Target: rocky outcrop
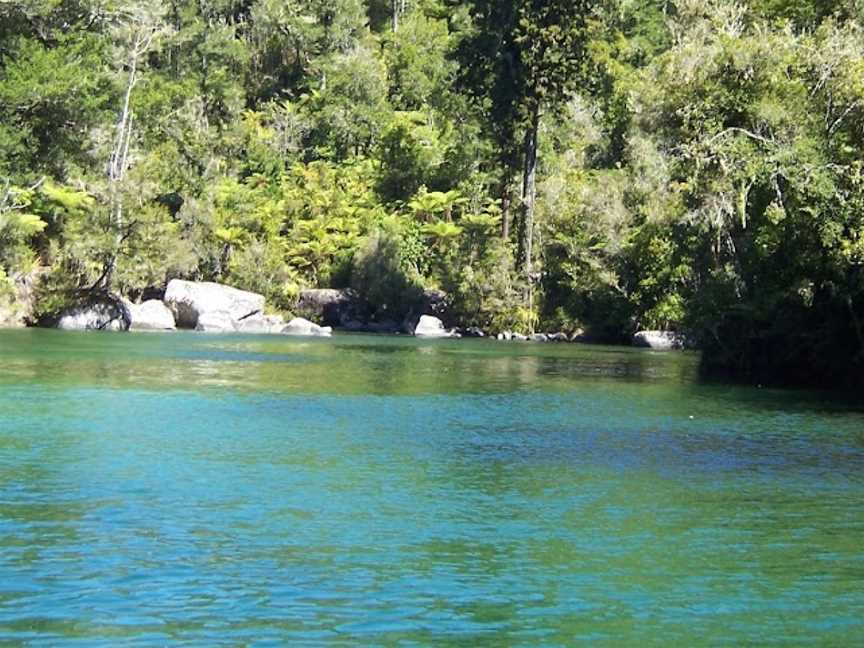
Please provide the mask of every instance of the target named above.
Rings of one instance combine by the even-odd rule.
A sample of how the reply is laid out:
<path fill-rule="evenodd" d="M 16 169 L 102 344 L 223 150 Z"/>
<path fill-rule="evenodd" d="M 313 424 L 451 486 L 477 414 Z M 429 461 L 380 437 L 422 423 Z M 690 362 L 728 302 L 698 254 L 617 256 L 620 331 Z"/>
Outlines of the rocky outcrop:
<path fill-rule="evenodd" d="M 195 330 L 200 332 L 219 333 L 266 334 L 281 334 L 286 325 L 283 317 L 276 315 L 265 315 L 261 313 L 257 313 L 239 321 L 235 321 L 228 312 L 220 311 L 213 311 L 202 314 L 199 318 Z"/>
<path fill-rule="evenodd" d="M 653 349 L 661 351 L 682 350 L 688 347 L 688 341 L 686 336 L 678 332 L 657 330 L 651 330 L 649 331 L 639 331 L 633 337 L 632 342 L 634 346 Z"/>
<path fill-rule="evenodd" d="M 43 269 L 38 269 L 28 273 L 15 273 L 6 280 L 0 280 L 0 328 L 18 328 L 27 326 L 32 321 L 35 302 L 34 293 L 35 285 Z"/>
<path fill-rule="evenodd" d="M 286 335 L 301 336 L 328 337 L 332 335 L 332 327 L 322 327 L 310 321 L 303 318 L 294 318 L 283 328 L 281 332 Z"/>
<path fill-rule="evenodd" d="M 183 328 L 198 328 L 199 320 L 203 315 L 209 315 L 203 326 L 209 331 L 211 326 L 227 317 L 235 324 L 248 317 L 263 312 L 265 299 L 262 295 L 210 282 L 193 282 L 174 279 L 168 283 L 164 298 L 164 302 L 172 312 L 177 326 Z"/>
<path fill-rule="evenodd" d="M 496 336 L 497 340 L 510 341 L 527 341 L 529 340 L 528 336 L 519 333 L 513 332 L 508 330 L 500 333 Z"/>
<path fill-rule="evenodd" d="M 430 338 L 445 338 L 460 337 L 455 331 L 445 329 L 443 323 L 439 318 L 429 315 L 424 315 L 420 317 L 413 333 L 415 337 Z"/>
<path fill-rule="evenodd" d="M 237 332 L 247 334 L 278 334 L 282 332 L 286 325 L 283 317 L 279 315 L 266 315 L 259 313 L 242 320 L 236 323 L 235 328 Z"/>
<path fill-rule="evenodd" d="M 65 330 L 99 330 L 122 331 L 128 330 L 130 321 L 130 314 L 128 309 L 122 301 L 111 296 L 94 296 L 85 302 L 67 309 L 60 314 L 56 324 L 57 328 Z"/>
<path fill-rule="evenodd" d="M 9 295 L 0 295 L 0 328 L 18 328 L 24 326 L 24 319 L 21 307 L 10 293 Z"/>
<path fill-rule="evenodd" d="M 128 310 L 130 317 L 129 331 L 156 331 L 175 330 L 176 326 L 173 314 L 170 310 L 162 301 L 154 300 L 149 300 L 139 304 L 135 304 L 127 301 L 125 305 Z"/>
<path fill-rule="evenodd" d="M 435 289 L 426 289 L 419 294 L 414 304 L 403 321 L 402 329 L 405 333 L 414 334 L 423 316 L 433 317 L 442 321 L 454 324 L 450 311 L 450 302 L 446 293 Z M 444 336 L 435 337 L 451 337 L 454 335 Z"/>
<path fill-rule="evenodd" d="M 219 333 L 232 333 L 236 331 L 236 323 L 229 313 L 222 311 L 206 311 L 199 316 L 196 323 L 195 330 L 200 332 Z"/>
<path fill-rule="evenodd" d="M 306 289 L 301 291 L 296 310 L 299 315 L 305 318 L 319 322 L 324 325 L 333 327 L 346 326 L 349 322 L 365 320 L 365 307 L 356 292 L 350 289 Z"/>

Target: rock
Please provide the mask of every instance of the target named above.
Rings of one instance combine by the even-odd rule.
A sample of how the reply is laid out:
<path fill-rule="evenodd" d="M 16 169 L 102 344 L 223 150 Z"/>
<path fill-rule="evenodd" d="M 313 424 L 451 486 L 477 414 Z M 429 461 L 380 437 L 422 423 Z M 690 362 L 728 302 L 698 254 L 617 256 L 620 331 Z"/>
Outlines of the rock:
<path fill-rule="evenodd" d="M 434 338 L 447 338 L 458 337 L 458 334 L 453 331 L 447 331 L 439 318 L 429 315 L 423 315 L 420 318 L 414 332 L 415 337 Z"/>
<path fill-rule="evenodd" d="M 464 337 L 481 338 L 487 337 L 484 331 L 478 327 L 469 327 L 461 332 Z"/>
<path fill-rule="evenodd" d="M 590 336 L 584 330 L 580 328 L 573 331 L 570 337 L 569 341 L 576 343 L 586 343 L 590 342 Z"/>
<path fill-rule="evenodd" d="M 511 339 L 515 341 L 528 341 L 529 338 L 525 335 L 517 333 L 512 333 L 512 335 Z"/>
<path fill-rule="evenodd" d="M 139 304 L 134 304 L 130 302 L 124 302 L 130 314 L 130 320 L 129 331 L 148 331 L 175 330 L 176 327 L 173 314 L 162 301 L 154 300 L 149 300 Z"/>
<path fill-rule="evenodd" d="M 350 289 L 306 289 L 300 292 L 297 308 L 297 312 L 306 318 L 317 321 L 329 326 L 343 326 L 350 321 L 363 319 L 364 310 L 362 302 L 356 292 Z"/>
<path fill-rule="evenodd" d="M 20 306 L 14 298 L 10 295 L 2 295 L 0 298 L 0 328 L 18 328 L 24 326 L 24 320 Z"/>
<path fill-rule="evenodd" d="M 503 331 L 497 335 L 497 340 L 504 341 L 509 341 L 513 338 L 513 333 L 510 331 Z"/>
<path fill-rule="evenodd" d="M 299 317 L 293 319 L 283 328 L 281 332 L 286 335 L 301 336 L 309 336 L 328 337 L 332 335 L 332 327 L 322 327 L 308 320 Z"/>
<path fill-rule="evenodd" d="M 686 336 L 680 333 L 672 331 L 652 330 L 654 331 L 639 331 L 633 337 L 632 342 L 634 346 L 648 348 L 655 350 L 667 351 L 672 350 L 681 350 L 687 347 L 687 340 Z"/>
<path fill-rule="evenodd" d="M 541 333 L 535 333 L 530 336 L 530 340 L 536 342 L 548 342 L 549 340 L 548 335 Z"/>
<path fill-rule="evenodd" d="M 222 313 L 235 323 L 251 315 L 263 311 L 265 299 L 262 295 L 210 282 L 193 282 L 174 279 L 169 282 L 164 298 L 164 302 L 174 315 L 177 326 L 183 328 L 196 328 L 200 317 L 207 313 Z M 216 322 L 218 318 L 210 321 Z"/>
<path fill-rule="evenodd" d="M 286 325 L 283 317 L 279 315 L 266 315 L 259 313 L 239 321 L 235 325 L 237 332 L 248 334 L 280 334 Z"/>
<path fill-rule="evenodd" d="M 128 310 L 121 300 L 108 296 L 95 296 L 80 304 L 69 308 L 62 312 L 56 323 L 57 328 L 65 330 L 99 330 L 124 331 L 129 328 L 130 315 Z"/>
<path fill-rule="evenodd" d="M 454 324 L 450 311 L 450 301 L 446 292 L 434 289 L 425 289 L 417 297 L 408 314 L 404 319 L 402 330 L 409 334 L 414 334 L 423 315 L 434 317 L 450 324 Z M 449 337 L 456 336 L 452 333 Z"/>
<path fill-rule="evenodd" d="M 28 273 L 16 272 L 6 279 L 0 279 L 0 328 L 22 328 L 32 321 L 35 304 L 34 291 L 35 285 L 39 277 L 45 271 L 42 267 Z"/>
<path fill-rule="evenodd" d="M 569 342 L 570 340 L 569 336 L 563 332 L 557 332 L 555 333 L 551 333 L 547 334 L 547 340 L 551 342 Z"/>
<path fill-rule="evenodd" d="M 198 316 L 195 331 L 215 333 L 232 333 L 236 331 L 235 321 L 230 314 L 224 311 L 207 311 Z"/>

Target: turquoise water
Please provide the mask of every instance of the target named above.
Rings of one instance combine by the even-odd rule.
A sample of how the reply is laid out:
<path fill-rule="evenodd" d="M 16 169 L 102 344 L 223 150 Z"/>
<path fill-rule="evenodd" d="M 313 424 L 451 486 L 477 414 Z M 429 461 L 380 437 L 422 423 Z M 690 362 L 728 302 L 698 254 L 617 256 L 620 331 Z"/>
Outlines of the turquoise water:
<path fill-rule="evenodd" d="M 598 347 L 346 336 L 326 340 L 181 334 L 88 334 L 30 330 L 0 332 L 0 645 L 236 645 L 567 646 L 590 641 L 594 645 L 864 645 L 864 417 L 861 410 L 812 393 L 773 391 L 697 382 L 697 356 Z"/>

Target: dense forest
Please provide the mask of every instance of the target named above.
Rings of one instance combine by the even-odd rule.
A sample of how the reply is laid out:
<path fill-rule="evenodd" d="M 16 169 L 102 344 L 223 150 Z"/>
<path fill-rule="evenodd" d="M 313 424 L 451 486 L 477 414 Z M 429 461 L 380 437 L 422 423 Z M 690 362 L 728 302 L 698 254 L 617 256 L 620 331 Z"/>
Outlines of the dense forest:
<path fill-rule="evenodd" d="M 864 6 L 860 0 L 241 0 L 4 0 L 0 6 L 0 295 L 8 302 L 23 281 L 36 293 L 32 322 L 44 321 L 84 294 L 106 290 L 135 300 L 163 289 L 169 278 L 212 280 L 265 294 L 272 308 L 291 313 L 303 287 L 353 287 L 380 318 L 398 315 L 418 289 L 442 289 L 459 324 L 492 330 L 580 330 L 597 341 L 626 341 L 639 328 L 686 332 L 703 350 L 704 366 L 760 380 L 860 384 L 864 371 Z"/>

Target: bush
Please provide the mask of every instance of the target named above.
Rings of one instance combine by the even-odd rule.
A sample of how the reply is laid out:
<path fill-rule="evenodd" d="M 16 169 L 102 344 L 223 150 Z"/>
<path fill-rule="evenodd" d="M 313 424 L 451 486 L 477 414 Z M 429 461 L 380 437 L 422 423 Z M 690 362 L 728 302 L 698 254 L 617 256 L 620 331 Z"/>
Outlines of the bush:
<path fill-rule="evenodd" d="M 379 321 L 387 319 L 402 320 L 422 296 L 422 288 L 411 274 L 403 252 L 403 240 L 397 226 L 391 222 L 384 224 L 368 236 L 355 255 L 352 268 L 351 285 L 371 309 L 373 318 Z"/>

